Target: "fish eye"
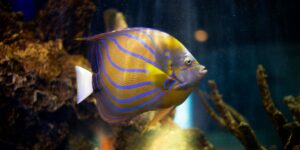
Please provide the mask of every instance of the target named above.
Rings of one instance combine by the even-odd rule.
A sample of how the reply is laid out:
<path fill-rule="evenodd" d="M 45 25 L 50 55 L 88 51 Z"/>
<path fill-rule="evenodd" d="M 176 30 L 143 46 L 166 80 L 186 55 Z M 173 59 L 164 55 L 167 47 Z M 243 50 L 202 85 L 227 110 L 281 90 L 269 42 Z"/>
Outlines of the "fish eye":
<path fill-rule="evenodd" d="M 189 66 L 190 65 L 192 64 L 192 60 L 188 57 L 186 57 L 184 61 L 185 64 Z"/>

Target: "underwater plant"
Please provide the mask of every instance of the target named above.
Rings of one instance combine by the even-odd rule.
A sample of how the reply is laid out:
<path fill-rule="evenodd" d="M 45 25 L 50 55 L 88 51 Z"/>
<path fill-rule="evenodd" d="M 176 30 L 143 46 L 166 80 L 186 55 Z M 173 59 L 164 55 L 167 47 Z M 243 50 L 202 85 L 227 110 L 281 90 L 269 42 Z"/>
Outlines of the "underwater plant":
<path fill-rule="evenodd" d="M 200 90 L 197 91 L 201 101 L 209 115 L 221 126 L 228 130 L 244 145 L 245 149 L 254 150 L 263 150 L 267 148 L 260 144 L 256 137 L 256 135 L 254 131 L 251 127 L 246 118 L 237 111 L 231 106 L 224 101 L 216 85 L 215 81 L 211 80 L 207 82 L 211 90 L 210 96 L 204 92 Z M 287 96 L 284 99 L 285 104 L 287 105 L 289 109 L 294 115 L 294 120 L 288 121 L 281 111 L 276 108 L 273 101 L 266 78 L 267 76 L 264 68 L 262 65 L 258 65 L 257 70 L 257 83 L 260 90 L 263 106 L 270 118 L 273 124 L 275 129 L 280 137 L 285 150 L 292 149 L 300 149 L 300 128 L 299 117 L 300 105 L 299 97 Z M 217 112 L 208 104 L 208 99 L 211 99 L 215 106 L 218 111 Z"/>

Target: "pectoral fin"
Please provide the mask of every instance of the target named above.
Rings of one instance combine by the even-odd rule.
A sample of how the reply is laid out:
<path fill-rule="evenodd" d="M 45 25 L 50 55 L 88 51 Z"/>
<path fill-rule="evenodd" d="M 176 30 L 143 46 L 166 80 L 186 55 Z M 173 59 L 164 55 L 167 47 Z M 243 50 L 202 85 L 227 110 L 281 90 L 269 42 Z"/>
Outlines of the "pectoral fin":
<path fill-rule="evenodd" d="M 145 131 L 146 131 L 152 128 L 160 121 L 166 117 L 174 110 L 176 106 L 171 106 L 171 107 L 163 109 L 158 110 L 153 118 L 148 124 L 144 130 Z"/>

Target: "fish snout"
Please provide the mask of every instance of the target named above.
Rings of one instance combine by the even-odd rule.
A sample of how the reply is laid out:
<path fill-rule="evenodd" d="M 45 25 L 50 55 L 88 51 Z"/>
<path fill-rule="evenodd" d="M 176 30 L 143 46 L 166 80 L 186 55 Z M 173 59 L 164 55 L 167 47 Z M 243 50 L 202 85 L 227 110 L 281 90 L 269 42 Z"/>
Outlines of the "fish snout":
<path fill-rule="evenodd" d="M 205 66 L 201 65 L 200 66 L 199 72 L 200 76 L 203 76 L 208 72 L 206 68 L 205 70 Z"/>

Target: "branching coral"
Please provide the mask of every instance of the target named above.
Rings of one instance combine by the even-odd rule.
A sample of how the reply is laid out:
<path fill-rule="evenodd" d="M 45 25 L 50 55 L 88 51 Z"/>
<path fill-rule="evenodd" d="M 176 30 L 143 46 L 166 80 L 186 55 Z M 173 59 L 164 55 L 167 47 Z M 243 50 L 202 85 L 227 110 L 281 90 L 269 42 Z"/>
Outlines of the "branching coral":
<path fill-rule="evenodd" d="M 296 120 L 299 121 L 300 121 L 300 95 L 296 97 L 289 95 L 291 96 L 288 96 L 284 97 L 284 101 L 286 105 L 287 105 L 289 109 L 294 115 Z"/>
<path fill-rule="evenodd" d="M 211 87 L 211 98 L 212 102 L 216 105 L 216 109 L 218 110 L 219 114 L 213 110 L 213 108 L 209 105 L 206 97 L 204 93 L 199 90 L 197 92 L 198 96 L 199 95 L 204 106 L 213 119 L 217 121 L 220 125 L 226 128 L 235 136 L 239 139 L 246 149 L 253 150 L 261 150 L 266 149 L 261 145 L 260 145 L 256 138 L 256 136 L 254 132 L 246 119 L 233 108 L 223 101 L 222 97 L 219 92 L 216 84 L 215 81 L 211 80 L 208 82 L 210 89 Z"/>
<path fill-rule="evenodd" d="M 288 121 L 279 109 L 277 109 L 273 101 L 266 79 L 267 76 L 264 69 L 262 65 L 258 65 L 257 72 L 257 80 L 261 95 L 264 108 L 270 117 L 272 121 L 274 126 L 278 133 L 286 150 L 300 148 L 300 123 L 298 122 L 300 118 L 300 96 L 296 97 L 291 96 L 287 96 L 283 99 L 289 109 L 295 116 L 295 120 L 291 122 Z M 223 101 L 222 97 L 219 92 L 216 85 L 215 81 L 209 80 L 208 84 L 211 90 L 211 96 L 212 101 L 216 106 L 219 113 L 215 112 L 213 108 L 209 104 L 207 100 L 209 96 L 205 93 L 199 90 L 197 92 L 208 114 L 222 126 L 226 128 L 234 135 L 239 139 L 246 149 L 265 149 L 265 147 L 259 144 L 257 140 L 254 132 L 245 118 L 229 105 Z"/>
<path fill-rule="evenodd" d="M 258 65 L 257 72 L 257 79 L 263 103 L 265 109 L 271 119 L 274 126 L 277 131 L 279 136 L 281 139 L 285 149 L 289 149 L 298 148 L 300 147 L 300 134 L 299 130 L 300 128 L 299 124 L 300 125 L 298 121 L 288 122 L 288 121 L 285 117 L 280 110 L 278 110 L 274 104 L 272 99 L 270 90 L 266 80 L 267 74 L 266 76 L 265 70 L 262 65 Z M 291 96 L 287 96 L 284 100 L 291 112 L 295 115 L 296 119 L 298 119 L 300 110 L 299 103 L 299 97 L 295 98 Z"/>

